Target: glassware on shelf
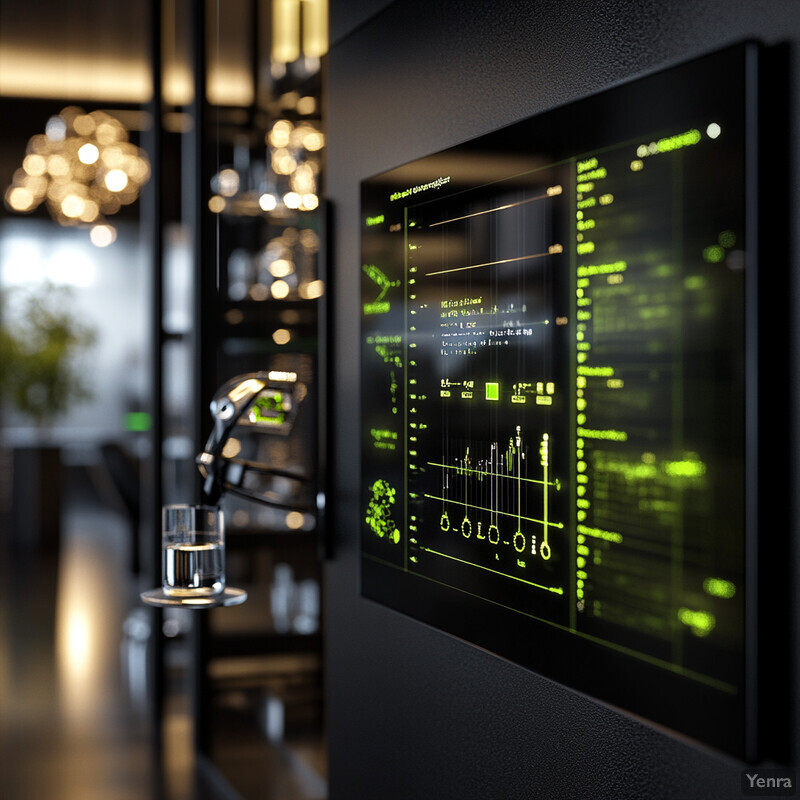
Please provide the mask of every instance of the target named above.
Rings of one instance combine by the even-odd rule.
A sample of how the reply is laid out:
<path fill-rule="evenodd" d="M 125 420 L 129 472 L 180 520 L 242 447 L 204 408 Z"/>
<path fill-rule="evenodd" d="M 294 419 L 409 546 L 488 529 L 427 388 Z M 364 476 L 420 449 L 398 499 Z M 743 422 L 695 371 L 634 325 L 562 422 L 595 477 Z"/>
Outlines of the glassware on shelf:
<path fill-rule="evenodd" d="M 162 513 L 162 588 L 142 593 L 140 598 L 149 605 L 166 606 L 177 605 L 196 608 L 235 605 L 245 601 L 247 594 L 242 590 L 226 586 L 225 567 L 225 537 L 223 512 L 216 506 L 185 504 L 163 506 Z"/>

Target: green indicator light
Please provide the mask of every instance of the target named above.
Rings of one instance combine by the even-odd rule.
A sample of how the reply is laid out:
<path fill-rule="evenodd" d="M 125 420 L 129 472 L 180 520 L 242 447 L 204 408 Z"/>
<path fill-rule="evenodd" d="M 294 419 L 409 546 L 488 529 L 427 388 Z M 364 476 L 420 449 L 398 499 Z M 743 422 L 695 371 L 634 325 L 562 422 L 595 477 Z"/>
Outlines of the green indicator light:
<path fill-rule="evenodd" d="M 617 261 L 612 263 L 599 265 L 595 265 L 579 266 L 577 272 L 578 278 L 584 278 L 589 276 L 622 272 L 626 271 L 628 264 L 624 261 Z"/>
<path fill-rule="evenodd" d="M 716 620 L 714 615 L 708 612 L 689 609 L 685 607 L 681 607 L 678 611 L 678 618 L 681 623 L 690 628 L 693 634 L 699 637 L 705 637 L 715 628 Z"/>
<path fill-rule="evenodd" d="M 736 243 L 736 236 L 734 232 L 730 230 L 727 230 L 720 233 L 718 239 L 718 243 L 723 247 L 727 249 L 732 248 Z"/>
<path fill-rule="evenodd" d="M 602 377 L 614 377 L 614 369 L 611 367 L 596 367 L 580 366 L 577 371 L 579 375 L 583 376 Z"/>
<path fill-rule="evenodd" d="M 380 215 L 372 217 L 366 217 L 366 226 L 370 227 L 381 224 L 385 221 L 384 215 Z"/>
<path fill-rule="evenodd" d="M 593 169 L 598 166 L 598 159 L 595 157 L 593 157 L 588 159 L 578 162 L 577 167 L 577 173 L 580 174 Z"/>
<path fill-rule="evenodd" d="M 621 543 L 623 539 L 622 535 L 617 532 L 608 531 L 601 529 L 578 524 L 577 530 L 581 535 L 614 543 Z"/>
<path fill-rule="evenodd" d="M 628 440 L 628 435 L 625 431 L 611 430 L 599 430 L 583 428 L 578 428 L 578 435 L 584 438 L 624 442 Z M 579 415 L 579 422 L 582 415 Z"/>
<path fill-rule="evenodd" d="M 389 430 L 376 429 L 374 428 L 370 431 L 373 441 L 373 445 L 376 449 L 389 450 L 395 450 L 398 437 L 397 432 Z"/>
<path fill-rule="evenodd" d="M 577 253 L 580 255 L 589 253 L 594 252 L 595 248 L 594 242 L 582 242 L 577 245 Z"/>
<path fill-rule="evenodd" d="M 659 469 L 654 459 L 650 460 L 651 454 L 645 454 L 642 458 L 643 463 L 611 460 L 597 459 L 595 465 L 598 470 L 620 474 L 629 482 L 652 480 L 658 479 Z M 685 473 L 697 472 L 700 476 L 703 467 L 699 469 L 695 466 L 689 467 L 685 465 L 670 471 L 677 474 L 671 474 L 666 469 L 662 470 L 670 477 L 694 477 Z M 666 462 L 672 465 L 684 462 Z"/>
<path fill-rule="evenodd" d="M 709 595 L 725 599 L 729 599 L 735 596 L 736 588 L 732 582 L 718 578 L 706 578 L 703 582 L 703 589 Z"/>
<path fill-rule="evenodd" d="M 250 422 L 255 424 L 280 425 L 286 423 L 287 413 L 287 409 L 284 408 L 284 398 L 281 392 L 263 392 L 253 404 L 248 413 L 248 418 Z"/>
<path fill-rule="evenodd" d="M 689 146 L 695 145 L 701 140 L 702 136 L 698 130 L 693 129 L 684 133 L 658 140 L 657 147 L 659 153 L 669 152 Z"/>
<path fill-rule="evenodd" d="M 687 290 L 694 291 L 700 290 L 706 287 L 707 283 L 704 277 L 696 276 L 690 276 L 685 279 L 684 285 Z"/>
<path fill-rule="evenodd" d="M 152 422 L 151 414 L 145 412 L 130 412 L 125 414 L 125 430 L 132 432 L 142 432 L 150 430 Z"/>
<path fill-rule="evenodd" d="M 688 478 L 700 478 L 706 474 L 706 466 L 703 462 L 693 458 L 684 459 L 686 460 L 665 462 L 663 466 L 664 471 L 669 477 Z"/>
<path fill-rule="evenodd" d="M 725 252 L 724 248 L 718 245 L 715 245 L 704 248 L 702 255 L 704 260 L 708 263 L 719 263 L 725 258 Z"/>
<path fill-rule="evenodd" d="M 366 338 L 367 344 L 383 345 L 386 344 L 400 344 L 402 341 L 402 337 L 398 335 L 393 335 L 389 336 L 370 336 Z"/>
<path fill-rule="evenodd" d="M 599 179 L 607 178 L 607 170 L 604 168 L 599 168 L 581 175 L 581 181 L 591 181 Z"/>
<path fill-rule="evenodd" d="M 486 400 L 495 401 L 499 401 L 499 383 L 494 382 L 490 383 L 485 383 L 485 392 Z"/>

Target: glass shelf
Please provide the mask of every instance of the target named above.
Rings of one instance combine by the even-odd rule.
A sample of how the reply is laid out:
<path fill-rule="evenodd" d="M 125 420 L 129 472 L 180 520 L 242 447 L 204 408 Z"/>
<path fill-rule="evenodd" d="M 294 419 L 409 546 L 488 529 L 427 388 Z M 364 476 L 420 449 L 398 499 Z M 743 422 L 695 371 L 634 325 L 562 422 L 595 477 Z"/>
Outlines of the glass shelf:
<path fill-rule="evenodd" d="M 147 605 L 162 607 L 180 607 L 198 609 L 239 605 L 247 599 L 247 591 L 232 587 L 226 587 L 221 593 L 210 595 L 185 595 L 179 596 L 166 594 L 161 588 L 142 592 L 139 597 Z"/>

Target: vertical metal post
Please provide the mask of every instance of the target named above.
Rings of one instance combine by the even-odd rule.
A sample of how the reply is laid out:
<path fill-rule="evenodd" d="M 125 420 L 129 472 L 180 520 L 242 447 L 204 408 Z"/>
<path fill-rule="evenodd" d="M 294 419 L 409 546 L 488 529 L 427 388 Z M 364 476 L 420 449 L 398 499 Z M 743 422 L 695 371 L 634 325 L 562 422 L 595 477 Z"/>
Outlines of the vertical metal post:
<path fill-rule="evenodd" d="M 209 309 L 209 275 L 214 276 L 214 238 L 211 234 L 206 203 L 208 168 L 206 77 L 207 5 L 206 1 L 189 4 L 192 39 L 192 69 L 194 92 L 191 108 L 192 128 L 185 138 L 183 194 L 184 215 L 190 227 L 192 245 L 193 285 L 192 394 L 196 399 L 192 429 L 192 438 L 195 451 L 199 452 L 204 443 L 203 433 L 207 415 L 202 413 L 211 394 L 207 390 L 211 370 L 206 362 L 211 358 L 215 323 Z M 208 689 L 206 673 L 208 626 L 207 614 L 193 615 L 192 638 L 191 698 L 193 713 L 195 750 L 199 753 L 208 753 L 210 745 L 206 710 Z M 197 501 L 201 501 L 201 480 L 198 472 L 194 491 Z"/>
<path fill-rule="evenodd" d="M 152 422 L 150 432 L 150 468 L 147 475 L 146 491 L 147 505 L 142 516 L 145 523 L 145 541 L 149 542 L 145 571 L 154 587 L 161 584 L 161 566 L 160 517 L 163 490 L 162 473 L 163 411 L 163 239 L 164 221 L 163 217 L 162 110 L 162 32 L 161 5 L 159 0 L 150 0 L 150 56 L 152 93 L 148 108 L 151 124 L 145 134 L 145 147 L 151 164 L 151 178 L 144 191 L 142 206 L 142 224 L 149 242 L 151 273 L 150 405 Z M 165 699 L 164 652 L 162 633 L 163 611 L 152 608 L 150 648 L 151 721 L 156 787 L 159 794 L 163 775 L 163 724 Z"/>

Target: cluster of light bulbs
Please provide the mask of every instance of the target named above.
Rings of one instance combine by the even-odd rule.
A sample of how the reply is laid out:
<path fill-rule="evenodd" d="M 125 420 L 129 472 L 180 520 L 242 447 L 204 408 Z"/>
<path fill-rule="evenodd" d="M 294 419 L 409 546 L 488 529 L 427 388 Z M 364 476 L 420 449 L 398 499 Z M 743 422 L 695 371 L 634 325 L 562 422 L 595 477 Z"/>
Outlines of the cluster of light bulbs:
<path fill-rule="evenodd" d="M 308 120 L 294 123 L 286 119 L 278 119 L 266 135 L 265 142 L 268 148 L 268 164 L 264 174 L 253 179 L 228 166 L 221 170 L 212 179 L 212 188 L 215 193 L 209 201 L 209 208 L 213 213 L 256 214 L 262 212 L 281 214 L 290 211 L 314 211 L 319 205 L 317 186 L 320 169 L 319 154 L 325 143 L 324 134 Z"/>
<path fill-rule="evenodd" d="M 228 264 L 228 274 L 229 280 L 228 293 L 231 300 L 236 301 L 247 299 L 259 301 L 269 300 L 318 299 L 324 292 L 323 281 L 313 278 L 317 253 L 320 247 L 319 235 L 311 229 L 298 230 L 289 226 L 278 236 L 270 240 L 267 245 L 253 257 L 240 248 L 231 254 Z"/>
<path fill-rule="evenodd" d="M 21 169 L 17 169 L 5 194 L 6 207 L 16 212 L 29 213 L 45 202 L 52 217 L 61 225 L 91 226 L 91 241 L 98 246 L 110 244 L 116 237 L 116 230 L 105 219 L 137 199 L 142 186 L 150 178 L 150 165 L 143 151 L 128 140 L 128 134 L 121 122 L 105 112 L 96 111 L 86 114 L 82 108 L 70 106 L 48 120 L 44 134 L 36 134 L 29 140 Z"/>

